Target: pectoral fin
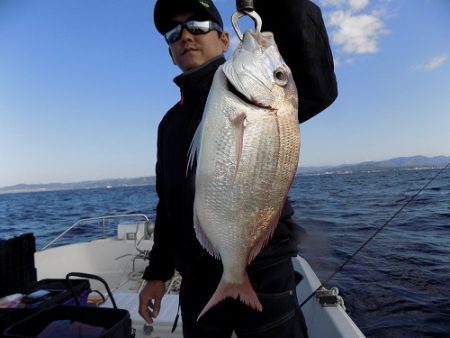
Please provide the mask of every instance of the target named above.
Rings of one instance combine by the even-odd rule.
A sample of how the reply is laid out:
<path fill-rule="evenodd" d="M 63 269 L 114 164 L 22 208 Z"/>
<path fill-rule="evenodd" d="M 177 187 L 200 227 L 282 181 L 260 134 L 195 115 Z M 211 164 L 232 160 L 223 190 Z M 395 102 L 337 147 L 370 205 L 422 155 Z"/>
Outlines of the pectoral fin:
<path fill-rule="evenodd" d="M 202 134 L 203 126 L 204 121 L 202 120 L 197 128 L 190 145 L 188 152 L 188 164 L 186 170 L 186 178 L 188 175 L 189 170 L 192 170 L 194 163 L 196 159 L 198 160 L 202 138 Z"/>
<path fill-rule="evenodd" d="M 229 118 L 234 128 L 235 136 L 235 167 L 234 178 L 236 178 L 239 169 L 243 148 L 244 131 L 245 127 L 246 117 L 247 117 L 245 113 L 241 112 L 236 114 Z"/>

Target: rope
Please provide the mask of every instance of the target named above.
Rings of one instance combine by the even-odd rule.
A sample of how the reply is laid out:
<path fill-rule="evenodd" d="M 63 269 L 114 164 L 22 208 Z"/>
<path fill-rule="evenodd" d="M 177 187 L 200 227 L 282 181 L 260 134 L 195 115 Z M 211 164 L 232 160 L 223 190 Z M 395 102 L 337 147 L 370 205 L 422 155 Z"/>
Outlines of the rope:
<path fill-rule="evenodd" d="M 369 244 L 372 240 L 376 236 L 400 214 L 406 206 L 416 199 L 418 195 L 422 193 L 442 172 L 450 166 L 450 161 L 446 166 L 440 169 L 436 175 L 426 182 L 424 186 L 421 188 L 410 198 L 378 229 L 350 256 L 338 269 L 334 272 L 310 295 L 300 304 L 300 308 L 309 301 L 315 294 L 319 289 L 323 287 L 323 284 L 326 284 L 348 264 L 357 254 Z"/>

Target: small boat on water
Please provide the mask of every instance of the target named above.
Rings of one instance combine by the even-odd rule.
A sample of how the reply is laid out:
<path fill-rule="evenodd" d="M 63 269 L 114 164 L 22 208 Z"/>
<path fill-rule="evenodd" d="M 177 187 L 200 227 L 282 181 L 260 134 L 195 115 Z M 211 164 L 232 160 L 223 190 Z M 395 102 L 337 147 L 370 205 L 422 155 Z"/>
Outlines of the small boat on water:
<path fill-rule="evenodd" d="M 128 310 L 137 337 L 157 337 L 161 338 L 182 337 L 181 315 L 174 331 L 172 331 L 178 310 L 178 293 L 181 277 L 176 276 L 167 284 L 167 292 L 163 299 L 160 313 L 151 326 L 147 325 L 138 313 L 138 296 L 144 282 L 141 278 L 143 272 L 148 263 L 148 254 L 152 247 L 153 225 L 145 214 L 129 214 L 125 215 L 115 215 L 81 219 L 67 229 L 35 254 L 35 262 L 38 280 L 52 278 L 65 278 L 68 273 L 75 271 L 98 275 L 108 283 L 118 308 Z M 324 290 L 317 293 L 302 308 L 308 328 L 310 338 L 360 338 L 365 337 L 346 312 L 343 301 L 336 290 Z M 304 277 L 297 287 L 297 292 L 300 304 L 320 287 L 320 281 L 306 260 L 298 255 L 293 261 L 295 269 Z M 80 229 L 96 221 L 102 229 L 102 238 L 76 244 L 76 234 Z M 107 297 L 104 285 L 94 280 L 90 281 L 92 290 L 96 290 Z M 107 223 L 116 223 L 117 235 L 107 237 Z M 99 307 L 111 307 L 111 300 L 107 299 Z M 56 247 L 63 237 L 66 243 L 69 236 L 70 243 Z"/>

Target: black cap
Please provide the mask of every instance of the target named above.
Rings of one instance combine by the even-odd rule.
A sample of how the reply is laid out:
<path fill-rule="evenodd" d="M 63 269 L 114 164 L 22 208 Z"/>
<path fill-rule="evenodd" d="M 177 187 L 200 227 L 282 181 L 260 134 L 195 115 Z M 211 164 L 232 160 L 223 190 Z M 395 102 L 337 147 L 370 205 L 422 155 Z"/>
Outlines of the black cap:
<path fill-rule="evenodd" d="M 200 17 L 206 20 L 211 20 L 217 23 L 223 30 L 223 22 L 221 16 L 212 0 L 157 0 L 154 10 L 154 20 L 156 28 L 162 35 L 173 28 L 171 22 L 174 16 L 181 13 L 189 12 L 193 12 L 196 17 Z"/>

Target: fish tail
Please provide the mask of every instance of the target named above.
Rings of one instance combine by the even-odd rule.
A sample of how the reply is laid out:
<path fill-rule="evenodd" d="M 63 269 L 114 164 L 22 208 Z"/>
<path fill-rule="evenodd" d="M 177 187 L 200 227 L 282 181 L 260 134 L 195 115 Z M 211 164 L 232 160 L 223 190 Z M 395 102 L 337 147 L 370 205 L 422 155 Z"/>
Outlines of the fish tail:
<path fill-rule="evenodd" d="M 215 292 L 207 304 L 201 312 L 197 319 L 197 321 L 208 311 L 214 306 L 223 300 L 227 298 L 239 299 L 242 302 L 248 306 L 260 312 L 263 310 L 262 306 L 250 282 L 247 272 L 245 272 L 242 284 L 233 284 L 225 282 L 222 278 Z"/>

